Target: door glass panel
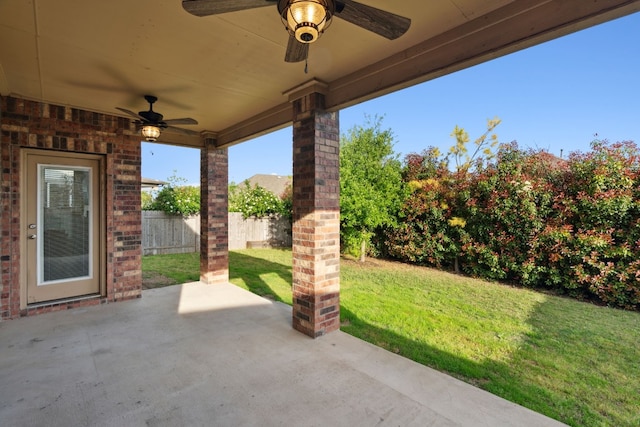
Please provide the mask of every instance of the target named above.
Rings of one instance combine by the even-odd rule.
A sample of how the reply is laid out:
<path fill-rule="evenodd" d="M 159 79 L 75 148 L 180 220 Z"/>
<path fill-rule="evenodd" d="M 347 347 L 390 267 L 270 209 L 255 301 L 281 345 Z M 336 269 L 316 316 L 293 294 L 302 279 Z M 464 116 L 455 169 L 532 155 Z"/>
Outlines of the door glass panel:
<path fill-rule="evenodd" d="M 62 280 L 85 279 L 92 276 L 91 209 L 91 169 L 82 167 L 39 165 L 38 172 L 38 228 L 40 236 L 38 240 L 39 261 L 38 270 L 38 286 L 55 283 Z"/>

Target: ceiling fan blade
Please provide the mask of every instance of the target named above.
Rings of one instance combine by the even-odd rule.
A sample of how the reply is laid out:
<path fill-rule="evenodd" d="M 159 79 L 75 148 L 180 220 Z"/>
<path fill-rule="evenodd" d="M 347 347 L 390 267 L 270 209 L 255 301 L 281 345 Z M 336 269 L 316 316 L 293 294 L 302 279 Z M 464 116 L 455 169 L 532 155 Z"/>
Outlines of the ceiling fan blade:
<path fill-rule="evenodd" d="M 198 135 L 199 135 L 199 132 L 194 130 L 186 129 L 181 128 L 172 126 L 167 126 L 166 129 L 170 132 L 179 133 L 191 136 Z"/>
<path fill-rule="evenodd" d="M 164 122 L 168 125 L 197 125 L 198 123 L 195 119 L 189 118 L 180 118 L 178 119 L 174 119 L 164 120 Z"/>
<path fill-rule="evenodd" d="M 307 59 L 308 55 L 309 48 L 309 44 L 302 43 L 297 40 L 294 35 L 290 35 L 285 56 L 285 62 L 294 63 L 303 61 Z"/>
<path fill-rule="evenodd" d="M 138 120 L 146 121 L 147 119 L 143 117 L 138 114 L 131 111 L 130 110 L 119 107 L 114 107 L 117 109 L 125 113 Z"/>
<path fill-rule="evenodd" d="M 262 7 L 272 5 L 276 0 L 183 0 L 182 3 L 183 8 L 188 12 L 196 16 L 206 16 L 220 14 L 237 11 Z"/>
<path fill-rule="evenodd" d="M 408 18 L 404 17 L 354 1 L 343 0 L 336 2 L 336 16 L 358 26 L 382 36 L 388 39 L 393 40 L 403 35 L 409 28 L 412 21 Z"/>

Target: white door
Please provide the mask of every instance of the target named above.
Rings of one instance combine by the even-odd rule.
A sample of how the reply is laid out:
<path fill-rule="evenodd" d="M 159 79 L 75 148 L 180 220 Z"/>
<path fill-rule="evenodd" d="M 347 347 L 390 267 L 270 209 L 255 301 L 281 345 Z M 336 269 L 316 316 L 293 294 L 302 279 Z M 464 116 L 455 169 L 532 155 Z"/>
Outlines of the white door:
<path fill-rule="evenodd" d="M 100 190 L 100 158 L 88 156 L 29 152 L 26 156 L 26 214 L 25 218 L 27 297 L 28 304 L 100 293 L 101 261 Z"/>

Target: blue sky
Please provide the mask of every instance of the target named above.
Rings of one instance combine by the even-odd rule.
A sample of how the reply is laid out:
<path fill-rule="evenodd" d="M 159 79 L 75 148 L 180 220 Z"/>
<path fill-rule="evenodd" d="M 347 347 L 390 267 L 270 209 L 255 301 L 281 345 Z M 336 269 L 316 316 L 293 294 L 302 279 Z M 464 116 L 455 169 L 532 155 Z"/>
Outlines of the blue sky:
<path fill-rule="evenodd" d="M 497 117 L 503 121 L 495 130 L 501 143 L 517 141 L 521 148 L 540 148 L 559 155 L 562 148 L 564 155 L 574 151 L 588 152 L 593 136 L 611 141 L 630 140 L 640 144 L 640 12 L 595 27 L 370 101 L 340 111 L 340 126 L 342 135 L 355 125 L 365 125 L 367 116 L 383 116 L 382 128 L 393 131 L 396 152 L 403 156 L 433 146 L 446 150 L 455 142 L 450 135 L 456 125 L 464 128 L 473 140 L 486 130 L 486 120 Z M 281 130 L 229 148 L 229 180 L 239 183 L 257 173 L 285 175 L 292 175 L 292 130 L 288 127 Z M 142 143 L 142 177 L 165 180 L 174 174 L 192 184 L 199 183 L 199 150 L 156 144 Z"/>

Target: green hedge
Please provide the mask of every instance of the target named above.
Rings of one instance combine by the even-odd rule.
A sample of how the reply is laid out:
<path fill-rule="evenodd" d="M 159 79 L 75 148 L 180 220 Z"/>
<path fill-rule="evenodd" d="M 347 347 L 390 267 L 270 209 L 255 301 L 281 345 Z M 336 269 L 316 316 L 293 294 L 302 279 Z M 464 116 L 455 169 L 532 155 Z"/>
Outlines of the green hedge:
<path fill-rule="evenodd" d="M 404 165 L 404 179 L 413 191 L 404 204 L 397 227 L 385 230 L 382 240 L 388 255 L 404 261 L 461 271 L 473 276 L 516 283 L 529 287 L 552 289 L 575 297 L 594 300 L 607 305 L 636 310 L 640 307 L 640 166 L 638 147 L 633 142 L 611 143 L 595 140 L 589 153 L 573 153 L 566 159 L 560 159 L 544 151 L 521 150 L 515 143 L 500 146 L 495 156 L 490 161 L 478 162 L 474 168 L 451 171 L 446 159 L 433 150 L 407 156 Z"/>

